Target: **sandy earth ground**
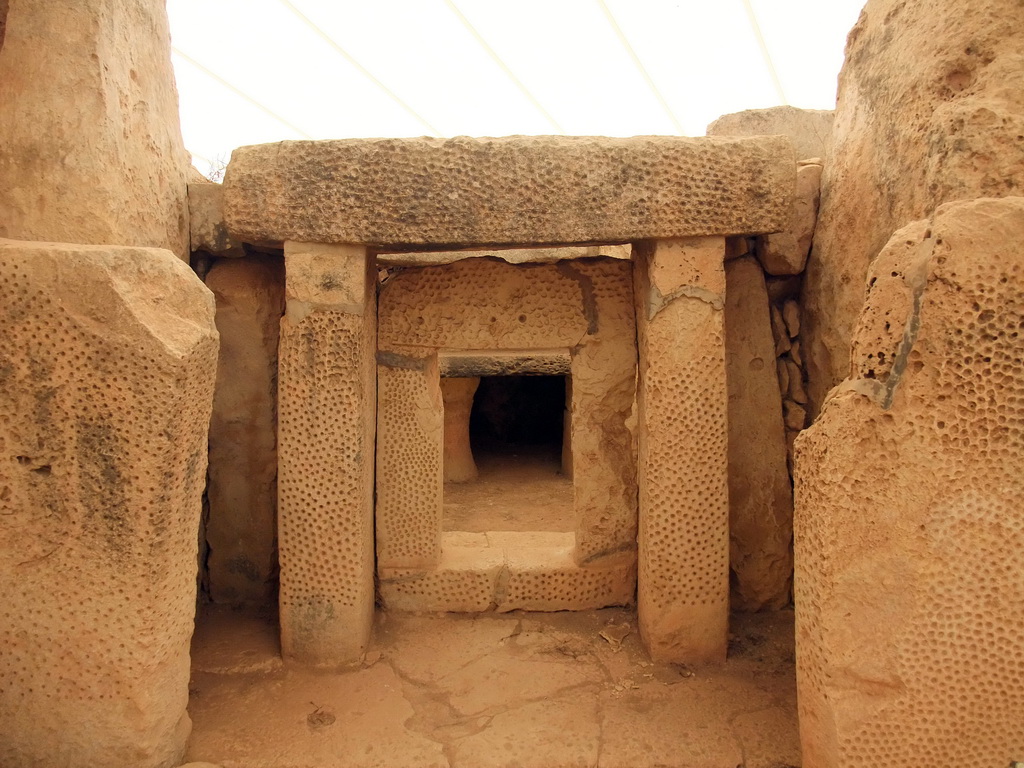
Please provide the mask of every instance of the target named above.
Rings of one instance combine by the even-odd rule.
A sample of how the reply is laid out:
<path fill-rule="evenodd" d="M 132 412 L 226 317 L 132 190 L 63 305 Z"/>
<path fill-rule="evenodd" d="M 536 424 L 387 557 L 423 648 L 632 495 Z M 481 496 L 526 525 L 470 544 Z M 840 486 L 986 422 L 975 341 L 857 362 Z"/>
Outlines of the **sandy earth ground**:
<path fill-rule="evenodd" d="M 361 667 L 343 672 L 325 672 L 281 662 L 274 620 L 217 608 L 200 612 L 195 636 L 189 710 L 194 724 L 188 760 L 213 762 L 228 768 L 324 768 L 432 766 L 456 768 L 598 766 L 602 768 L 788 768 L 799 765 L 791 612 L 734 617 L 729 660 L 723 667 L 695 668 L 651 663 L 640 645 L 633 612 L 623 609 L 548 614 L 422 615 L 378 613 L 374 642 Z"/>
<path fill-rule="evenodd" d="M 490 531 L 575 531 L 576 525 L 572 480 L 559 473 L 559 457 L 524 455 L 518 456 L 477 454 L 476 461 L 479 472 L 478 480 L 467 483 L 444 483 L 443 526 L 445 531 L 485 532 Z"/>

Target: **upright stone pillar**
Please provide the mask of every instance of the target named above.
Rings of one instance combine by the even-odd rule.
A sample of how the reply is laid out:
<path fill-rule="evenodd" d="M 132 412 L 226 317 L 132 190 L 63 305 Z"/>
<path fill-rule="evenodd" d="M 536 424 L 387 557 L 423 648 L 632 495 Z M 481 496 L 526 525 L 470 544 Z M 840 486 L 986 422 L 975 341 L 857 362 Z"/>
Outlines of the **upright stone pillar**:
<path fill-rule="evenodd" d="M 317 666 L 337 667 L 358 661 L 369 642 L 374 603 L 373 467 L 374 463 L 376 367 L 375 360 L 376 283 L 373 265 L 364 247 L 285 242 L 286 312 L 282 321 L 279 363 L 279 433 L 278 518 L 280 574 L 280 613 L 282 648 L 284 656 Z"/>
<path fill-rule="evenodd" d="M 197 533 L 207 464 L 207 438 L 217 361 L 213 297 L 189 268 L 167 250 L 0 240 L 0 443 L 0 586 L 4 615 L 0 623 L 0 764 L 6 768 L 169 768 L 180 764 L 190 729 L 188 714 L 189 647 L 195 611 Z"/>
<path fill-rule="evenodd" d="M 42 2 L 0 2 L 2 48 L 0 57 L 0 193 L 0 237 L 68 243 L 111 244 L 168 248 L 187 262 L 189 238 L 186 174 L 190 162 L 182 141 L 170 51 L 170 35 L 165 0 L 89 0 Z"/>
<path fill-rule="evenodd" d="M 474 395 L 480 383 L 480 377 L 460 377 L 458 378 L 441 378 L 440 384 L 444 407 L 444 422 L 443 477 L 446 482 L 464 483 L 477 479 L 478 472 L 472 453 L 469 430 Z"/>
<path fill-rule="evenodd" d="M 641 635 L 653 658 L 662 661 L 697 663 L 724 660 L 727 646 L 729 595 L 729 551 L 727 465 L 727 404 L 723 316 L 725 285 L 723 237 L 702 237 L 658 241 L 638 249 L 636 289 L 639 356 L 639 527 L 638 610 Z"/>

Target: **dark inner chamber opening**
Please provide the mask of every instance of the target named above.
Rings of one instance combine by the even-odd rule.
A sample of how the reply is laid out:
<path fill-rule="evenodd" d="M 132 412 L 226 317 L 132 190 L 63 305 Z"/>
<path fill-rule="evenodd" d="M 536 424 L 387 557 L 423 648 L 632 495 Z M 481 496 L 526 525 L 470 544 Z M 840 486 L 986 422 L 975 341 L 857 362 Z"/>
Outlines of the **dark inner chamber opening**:
<path fill-rule="evenodd" d="M 562 470 L 563 424 L 565 420 L 567 377 L 541 376 L 482 377 L 474 396 L 469 427 L 471 450 L 479 474 L 474 481 L 445 483 L 443 522 L 444 530 L 474 532 L 498 531 L 573 532 L 576 524 L 573 502 L 573 484 L 569 473 Z"/>
<path fill-rule="evenodd" d="M 564 376 L 497 376 L 481 378 L 479 388 L 475 394 L 470 421 L 470 439 L 473 453 L 478 459 L 493 456 L 520 456 L 527 455 L 560 462 L 563 436 L 563 417 L 566 406 L 566 380 Z"/>

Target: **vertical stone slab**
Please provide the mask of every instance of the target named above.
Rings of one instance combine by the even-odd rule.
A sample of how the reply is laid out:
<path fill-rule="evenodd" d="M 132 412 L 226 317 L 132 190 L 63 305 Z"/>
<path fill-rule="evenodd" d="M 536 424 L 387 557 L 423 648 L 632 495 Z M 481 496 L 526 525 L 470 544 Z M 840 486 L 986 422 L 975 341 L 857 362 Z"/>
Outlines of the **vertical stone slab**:
<path fill-rule="evenodd" d="M 606 557 L 634 551 L 636 539 L 637 512 L 636 460 L 633 421 L 636 398 L 637 352 L 631 341 L 636 337 L 635 309 L 632 298 L 632 267 L 627 261 L 610 261 L 603 264 L 558 265 L 561 271 L 575 275 L 580 284 L 584 313 L 588 319 L 588 333 L 573 351 L 570 382 L 567 391 L 571 398 L 569 456 L 574 488 L 574 505 L 577 515 L 575 560 L 580 565 L 595 563 Z"/>
<path fill-rule="evenodd" d="M 434 350 L 390 344 L 388 349 L 381 349 L 378 354 L 378 424 L 379 444 L 377 453 L 376 502 L 376 554 L 378 568 L 420 568 L 436 566 L 440 560 L 443 504 L 443 471 L 444 411 L 437 356 Z"/>
<path fill-rule="evenodd" d="M 639 531 L 638 610 L 641 636 L 654 659 L 690 663 L 725 660 L 728 629 L 729 553 L 725 347 L 723 316 L 725 285 L 724 238 L 710 237 L 659 241 L 637 249 L 636 297 L 640 369 L 639 382 Z"/>
<path fill-rule="evenodd" d="M 278 492 L 281 638 L 284 656 L 316 666 L 340 666 L 358 661 L 369 641 L 374 603 L 373 471 L 375 426 L 375 272 L 364 247 L 285 243 L 286 313 L 282 321 L 279 363 L 279 463 Z"/>
<path fill-rule="evenodd" d="M 768 297 L 762 268 L 752 256 L 729 261 L 726 267 L 727 294 L 725 307 L 726 355 L 728 389 L 730 545 L 730 569 L 734 576 L 732 606 L 746 611 L 780 607 L 788 603 L 792 572 L 792 492 L 786 458 L 787 448 Z"/>
<path fill-rule="evenodd" d="M 189 160 L 182 141 L 170 51 L 170 33 L 164 0 L 80 0 L 76 2 L 19 2 L 3 3 L 6 32 L 0 60 L 0 172 L 0 237 L 48 241 L 162 247 L 187 260 L 189 239 L 186 176 Z"/>
<path fill-rule="evenodd" d="M 197 539 L 217 353 L 213 298 L 192 271 L 167 250 L 0 241 L 0 468 L 0 589 L 3 605 L 0 627 L 0 766 L 79 766 L 83 768 L 166 768 L 179 765 L 190 729 L 188 714 L 189 647 L 195 608 Z"/>
<path fill-rule="evenodd" d="M 264 604 L 276 597 L 277 364 L 280 323 L 284 308 L 284 261 L 271 256 L 251 256 L 244 259 L 221 259 L 209 271 L 205 281 L 217 299 L 216 321 L 221 340 L 213 416 L 210 429 L 209 516 L 206 527 L 210 594 L 215 603 Z"/>

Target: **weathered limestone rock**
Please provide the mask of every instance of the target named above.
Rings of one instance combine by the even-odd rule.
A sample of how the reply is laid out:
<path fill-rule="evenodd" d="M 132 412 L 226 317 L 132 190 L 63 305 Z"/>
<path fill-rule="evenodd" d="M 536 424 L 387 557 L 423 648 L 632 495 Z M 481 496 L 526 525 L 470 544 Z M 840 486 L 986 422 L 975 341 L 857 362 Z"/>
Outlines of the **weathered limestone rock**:
<path fill-rule="evenodd" d="M 801 405 L 806 405 L 807 401 L 806 390 L 803 383 L 803 377 L 801 367 L 790 357 L 786 357 L 783 361 L 787 368 L 787 385 L 786 394 L 790 400 Z"/>
<path fill-rule="evenodd" d="M 728 114 L 718 118 L 707 127 L 707 136 L 746 136 L 785 135 L 791 139 L 798 158 L 824 157 L 832 127 L 834 113 L 830 110 L 807 110 L 785 105 L 771 108 L 749 110 Z"/>
<path fill-rule="evenodd" d="M 807 410 L 795 400 L 787 398 L 783 403 L 783 410 L 785 425 L 789 429 L 798 431 L 804 429 L 807 424 Z M 793 386 L 792 378 L 790 376 L 789 387 Z"/>
<path fill-rule="evenodd" d="M 0 240 L 0 479 L 0 581 L 5 613 L 0 629 L 0 763 L 7 768 L 46 766 L 161 768 L 179 765 L 190 728 L 188 715 L 189 646 L 195 607 L 197 538 L 217 351 L 213 298 L 187 266 L 166 250 L 105 246 L 83 246 Z"/>
<path fill-rule="evenodd" d="M 464 377 L 462 378 L 442 378 L 440 383 L 444 412 L 444 432 L 443 477 L 445 482 L 465 482 L 476 479 L 478 474 L 471 447 L 469 429 L 474 395 L 480 383 L 480 377 Z"/>
<path fill-rule="evenodd" d="M 770 275 L 796 275 L 803 272 L 811 247 L 817 214 L 822 166 L 815 163 L 799 164 L 797 171 L 797 185 L 788 225 L 783 232 L 763 236 L 757 239 L 757 258 Z"/>
<path fill-rule="evenodd" d="M 781 310 L 774 305 L 770 305 L 770 325 L 775 344 L 775 350 L 777 356 L 785 354 L 791 349 L 792 341 Z"/>
<path fill-rule="evenodd" d="M 535 610 L 566 610 L 630 602 L 635 587 L 636 466 L 632 417 L 636 383 L 635 317 L 632 290 L 632 263 L 619 259 L 584 259 L 546 264 L 516 265 L 493 259 L 475 258 L 438 266 L 406 269 L 386 280 L 380 294 L 378 351 L 377 556 L 382 598 L 388 607 L 421 610 L 504 610 L 531 606 Z M 442 543 L 442 367 L 450 369 L 453 357 L 482 366 L 464 374 L 484 372 L 488 353 L 501 365 L 516 357 L 526 362 L 544 361 L 571 378 L 570 458 L 573 463 L 575 533 L 561 532 L 554 543 L 490 532 L 504 543 Z M 538 550 L 558 553 L 544 566 Z M 498 588 L 497 579 L 504 567 L 507 581 Z"/>
<path fill-rule="evenodd" d="M 223 208 L 223 186 L 209 181 L 188 183 L 188 203 L 190 227 L 190 246 L 192 251 L 202 251 L 222 257 L 240 257 L 245 255 L 242 244 L 229 235 L 224 223 Z"/>
<path fill-rule="evenodd" d="M 735 235 L 780 231 L 785 227 L 794 188 L 794 156 L 789 141 L 782 137 L 699 139 L 685 138 L 517 137 L 490 139 L 450 138 L 294 141 L 235 149 L 224 182 L 224 210 L 229 234 L 245 242 L 274 243 L 285 240 L 374 244 L 555 244 L 698 235 Z"/>
<path fill-rule="evenodd" d="M 315 666 L 336 667 L 359 662 L 369 640 L 374 608 L 374 524 L 373 475 L 375 432 L 375 368 L 376 272 L 363 247 L 285 243 L 286 313 L 281 323 L 278 402 L 278 514 L 281 638 L 283 655 Z"/>
<path fill-rule="evenodd" d="M 171 65 L 168 22 L 163 0 L 84 0 L 80 2 L 13 2 L 6 16 L 5 36 L 0 57 L 0 168 L 0 237 L 48 241 L 164 247 L 187 259 L 189 234 L 185 176 L 188 163 L 179 128 L 177 99 Z"/>
<path fill-rule="evenodd" d="M 727 396 L 723 318 L 725 284 L 724 239 L 711 237 L 661 241 L 638 253 L 636 292 L 640 365 L 638 399 L 639 435 L 639 507 L 638 618 L 641 635 L 653 659 L 685 663 L 724 660 L 726 654 L 729 600 L 729 537 Z"/>
<path fill-rule="evenodd" d="M 956 203 L 941 207 L 932 221 L 918 221 L 896 232 L 871 268 L 867 300 L 853 341 L 852 375 L 827 401 L 817 422 L 797 440 L 796 575 L 798 678 L 804 765 L 820 768 L 886 768 L 926 762 L 970 768 L 1005 764 L 1024 757 L 1024 669 L 1024 571 L 1018 566 L 1024 546 L 1024 430 L 1021 425 L 1024 388 L 1020 333 L 1024 320 L 1024 197 Z"/>
<path fill-rule="evenodd" d="M 426 266 L 450 263 L 469 258 L 489 257 L 515 264 L 526 263 L 552 263 L 571 259 L 604 257 L 628 260 L 632 257 L 632 247 L 629 243 L 616 245 L 580 245 L 545 248 L 509 248 L 485 250 L 476 250 L 409 252 L 377 253 L 378 264 L 405 266 Z"/>
<path fill-rule="evenodd" d="M 774 305 L 785 301 L 786 299 L 799 296 L 801 292 L 802 282 L 802 276 L 798 275 L 782 277 L 775 277 L 768 275 L 766 279 L 768 294 L 770 300 Z"/>
<path fill-rule="evenodd" d="M 800 308 L 798 303 L 794 299 L 789 299 L 783 303 L 781 312 L 788 334 L 791 339 L 795 339 L 799 334 L 800 330 Z"/>
<path fill-rule="evenodd" d="M 931 214 L 938 205 L 951 200 L 1019 195 L 1024 189 L 1024 89 L 1018 86 L 1024 62 L 1024 8 L 1018 0 L 981 0 L 966 5 L 958 0 L 930 0 L 908 3 L 898 0 L 870 0 L 849 37 L 846 61 L 840 79 L 833 141 L 822 180 L 822 200 L 812 256 L 808 262 L 804 297 L 805 349 L 813 416 L 829 390 L 848 375 L 850 340 L 863 303 L 865 277 L 869 265 L 897 227 Z"/>
<path fill-rule="evenodd" d="M 729 403 L 729 499 L 730 567 L 734 576 L 732 606 L 746 611 L 780 607 L 788 603 L 792 570 L 792 494 L 786 462 L 786 442 L 766 288 L 762 269 L 753 257 L 745 257 L 726 264 L 725 344 Z"/>
<path fill-rule="evenodd" d="M 209 440 L 209 516 L 206 526 L 210 594 L 214 602 L 263 604 L 274 600 L 276 591 L 277 363 L 280 321 L 284 310 L 284 266 L 281 258 L 254 256 L 246 260 L 219 260 L 208 273 L 205 284 L 214 292 L 217 304 L 216 324 L 221 338 L 217 383 Z"/>

